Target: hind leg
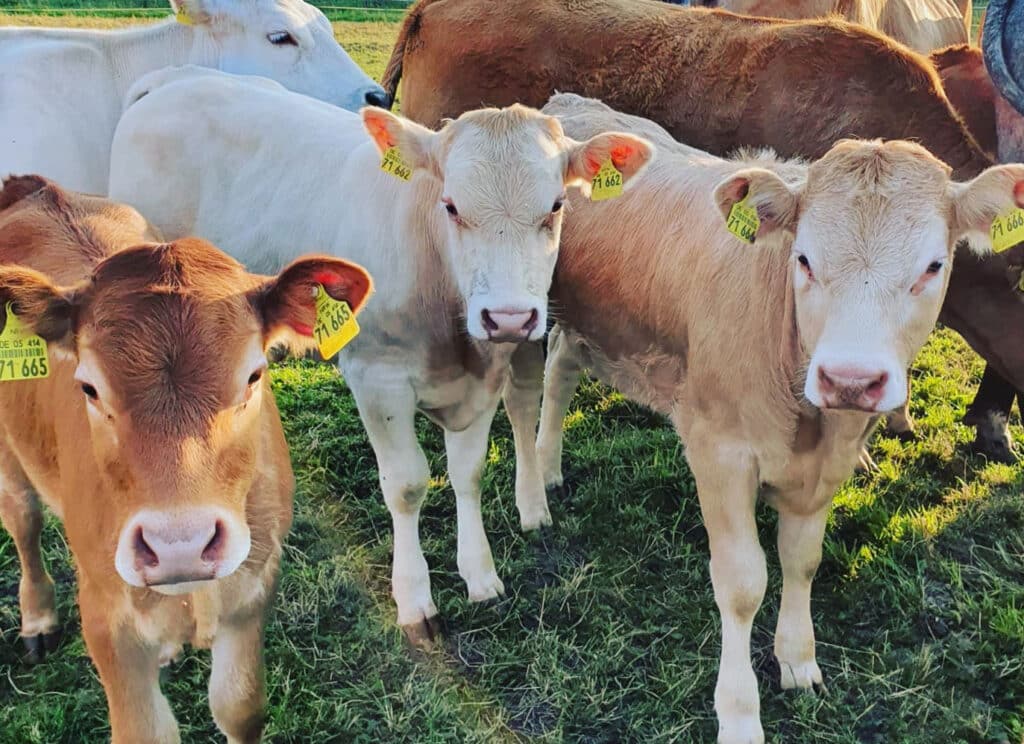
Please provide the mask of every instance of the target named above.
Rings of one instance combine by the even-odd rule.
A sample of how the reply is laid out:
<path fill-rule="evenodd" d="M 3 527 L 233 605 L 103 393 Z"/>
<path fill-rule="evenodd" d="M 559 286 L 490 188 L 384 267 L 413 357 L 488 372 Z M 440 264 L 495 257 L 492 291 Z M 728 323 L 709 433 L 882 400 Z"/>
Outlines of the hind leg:
<path fill-rule="evenodd" d="M 45 655 L 47 649 L 53 650 L 57 640 L 58 620 L 56 611 L 54 585 L 42 561 L 40 539 L 43 522 L 42 508 L 39 499 L 13 454 L 4 447 L 0 447 L 0 521 L 12 537 L 18 554 L 22 573 L 19 586 L 22 637 L 28 651 L 28 659 L 32 662 L 40 661 Z"/>

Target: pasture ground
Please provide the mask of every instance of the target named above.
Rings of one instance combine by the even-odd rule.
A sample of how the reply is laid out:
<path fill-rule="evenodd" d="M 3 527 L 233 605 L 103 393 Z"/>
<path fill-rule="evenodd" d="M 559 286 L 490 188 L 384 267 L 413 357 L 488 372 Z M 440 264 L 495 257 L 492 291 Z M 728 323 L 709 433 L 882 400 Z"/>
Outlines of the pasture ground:
<path fill-rule="evenodd" d="M 286 550 L 283 579 L 268 631 L 269 742 L 712 742 L 715 729 L 712 694 L 717 666 L 719 624 L 707 574 L 707 545 L 691 477 L 678 442 L 666 422 L 599 384 L 584 383 L 565 422 L 568 494 L 551 503 L 557 527 L 541 538 L 520 535 L 513 500 L 513 449 L 507 421 L 497 417 L 484 483 L 485 519 L 508 597 L 496 605 L 470 606 L 455 567 L 454 499 L 444 475 L 443 439 L 424 421 L 420 430 L 435 476 L 423 517 L 422 532 L 438 606 L 449 621 L 447 642 L 433 653 L 411 656 L 394 624 L 390 585 L 390 519 L 379 495 L 375 462 L 343 380 L 326 365 L 295 361 L 274 368 L 273 380 L 288 432 L 298 481 L 295 525 Z M 981 375 L 981 363 L 954 333 L 939 330 L 917 361 L 912 404 L 921 438 L 910 445 L 879 435 L 872 446 L 881 471 L 850 480 L 838 495 L 812 603 L 828 692 L 820 696 L 779 691 L 770 648 L 780 585 L 770 509 L 760 511 L 771 574 L 768 598 L 755 624 L 754 655 L 762 690 L 762 716 L 771 742 L 959 743 L 1024 741 L 1024 467 L 989 464 L 966 453 L 972 432 L 958 423 Z M 81 641 L 72 565 L 59 523 L 49 518 L 43 540 L 67 627 L 63 647 L 40 667 L 25 666 L 18 634 L 18 563 L 12 543 L 0 530 L 0 744 L 96 742 L 109 736 L 103 693 Z M 188 743 L 220 741 L 205 703 L 209 653 L 191 651 L 169 671 L 165 687 Z M 338 37 L 371 74 L 379 77 L 396 31 L 394 24 L 336 24 Z M 67 25 L 112 26 L 124 21 L 65 18 Z M 1013 435 L 1024 452 L 1024 434 L 1015 415 Z M 0 25 L 35 20 L 0 14 Z"/>

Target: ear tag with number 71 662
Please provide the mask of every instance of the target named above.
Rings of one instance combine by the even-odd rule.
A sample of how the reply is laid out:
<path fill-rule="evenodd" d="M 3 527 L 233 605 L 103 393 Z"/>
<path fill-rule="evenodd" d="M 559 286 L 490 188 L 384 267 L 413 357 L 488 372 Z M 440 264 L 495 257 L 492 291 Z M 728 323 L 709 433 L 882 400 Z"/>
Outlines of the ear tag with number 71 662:
<path fill-rule="evenodd" d="M 317 285 L 315 298 L 316 318 L 314 329 L 314 336 L 322 356 L 326 360 L 333 356 L 358 335 L 360 329 L 356 317 L 347 302 L 336 300 L 328 294 L 323 285 Z"/>
<path fill-rule="evenodd" d="M 5 307 L 6 323 L 3 331 L 0 335 L 0 382 L 47 378 L 50 372 L 47 345 L 43 338 L 30 332 L 13 311 L 12 303 L 8 302 Z"/>

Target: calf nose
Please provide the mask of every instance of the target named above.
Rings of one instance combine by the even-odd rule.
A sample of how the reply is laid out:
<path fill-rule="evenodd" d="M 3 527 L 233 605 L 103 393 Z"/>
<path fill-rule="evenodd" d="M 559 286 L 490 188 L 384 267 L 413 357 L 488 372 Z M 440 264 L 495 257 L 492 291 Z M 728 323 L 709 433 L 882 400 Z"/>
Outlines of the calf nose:
<path fill-rule="evenodd" d="M 873 412 L 884 395 L 889 376 L 886 371 L 869 371 L 858 368 L 848 367 L 828 369 L 823 366 L 818 367 L 818 388 L 826 408 L 858 410 Z"/>
<path fill-rule="evenodd" d="M 149 510 L 137 514 L 122 531 L 115 560 L 117 570 L 126 582 L 135 586 L 159 587 L 221 578 L 233 572 L 247 556 L 249 549 L 249 536 L 247 527 L 238 524 L 232 516 L 217 509 L 197 509 L 175 514 Z"/>
<path fill-rule="evenodd" d="M 364 99 L 367 104 L 387 109 L 391 109 L 392 101 L 391 97 L 381 88 L 372 89 L 365 94 Z"/>
<path fill-rule="evenodd" d="M 481 313 L 482 323 L 491 341 L 502 342 L 516 342 L 526 340 L 532 332 L 537 327 L 539 315 L 537 309 L 526 310 L 502 308 L 497 310 L 482 309 Z"/>

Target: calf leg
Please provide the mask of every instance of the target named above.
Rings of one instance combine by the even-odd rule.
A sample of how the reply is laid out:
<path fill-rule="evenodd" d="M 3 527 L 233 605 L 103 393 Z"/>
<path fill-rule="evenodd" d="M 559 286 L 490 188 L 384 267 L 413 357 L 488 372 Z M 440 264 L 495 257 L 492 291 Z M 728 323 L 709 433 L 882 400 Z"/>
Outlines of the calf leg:
<path fill-rule="evenodd" d="M 264 637 L 264 616 L 258 613 L 251 617 L 223 622 L 219 626 L 212 645 L 212 667 L 209 685 L 210 706 L 215 722 L 227 738 L 228 744 L 254 744 L 260 741 L 265 719 L 266 692 L 263 655 Z"/>
<path fill-rule="evenodd" d="M 445 431 L 445 440 L 449 474 L 456 496 L 458 531 L 458 546 L 457 563 L 460 574 L 466 582 L 470 601 L 477 602 L 495 598 L 504 593 L 504 587 L 496 572 L 491 551 L 482 520 L 480 500 L 480 480 L 488 446 L 490 426 L 497 406 L 482 415 L 465 430 L 459 432 Z"/>
<path fill-rule="evenodd" d="M 22 572 L 19 587 L 19 600 L 21 616 L 22 638 L 28 651 L 28 660 L 34 663 L 40 661 L 48 648 L 52 650 L 56 643 L 58 624 L 55 602 L 54 585 L 42 561 L 40 539 L 43 522 L 42 508 L 39 500 L 13 455 L 4 448 L 0 448 L 0 520 L 12 537 L 18 554 Z"/>
<path fill-rule="evenodd" d="M 415 400 L 412 390 L 403 388 L 373 391 L 371 396 L 359 386 L 352 387 L 363 423 L 377 460 L 381 489 L 392 519 L 394 536 L 393 553 L 392 590 L 397 605 L 398 621 L 411 642 L 417 645 L 430 643 L 437 631 L 437 610 L 432 600 L 428 567 L 421 548 L 418 530 L 419 515 L 429 482 L 429 465 L 415 437 Z"/>
<path fill-rule="evenodd" d="M 543 396 L 540 425 L 536 448 L 545 486 L 548 490 L 563 486 L 562 462 L 563 421 L 574 393 L 579 383 L 581 366 L 574 349 L 557 323 L 548 335 L 548 355 L 545 367 Z"/>
<path fill-rule="evenodd" d="M 974 450 L 994 461 L 1012 463 L 1016 461 L 1009 432 L 1008 421 L 1014 398 L 1018 394 L 1014 386 L 997 373 L 989 364 L 985 369 L 976 397 L 969 407 L 963 421 L 967 425 L 976 427 L 976 436 L 973 446 Z"/>
<path fill-rule="evenodd" d="M 687 458 L 696 481 L 704 523 L 709 537 L 711 554 L 710 569 L 715 599 L 721 615 L 722 643 L 719 673 L 715 691 L 715 706 L 719 723 L 719 744 L 761 744 L 765 739 L 760 721 L 758 687 L 750 656 L 750 643 L 753 619 L 763 600 L 767 582 L 766 560 L 758 540 L 755 519 L 757 477 L 752 456 L 742 448 L 718 446 L 711 431 L 694 426 L 687 439 Z"/>
<path fill-rule="evenodd" d="M 786 508 L 784 502 L 779 501 L 778 546 L 783 575 L 782 597 L 775 638 L 775 654 L 779 663 L 782 689 L 810 687 L 823 684 L 822 675 L 815 658 L 815 640 L 811 614 L 811 585 L 822 556 L 822 545 L 828 513 L 828 505 L 808 514 L 796 513 Z"/>
<path fill-rule="evenodd" d="M 515 494 L 522 530 L 528 531 L 552 524 L 543 478 L 541 478 L 536 448 L 536 432 L 544 381 L 544 363 L 543 350 L 538 341 L 521 344 L 513 355 L 510 367 L 511 373 L 504 390 L 503 399 L 514 437 L 516 465 Z"/>
<path fill-rule="evenodd" d="M 82 629 L 89 654 L 97 668 L 107 698 L 112 735 L 111 744 L 179 744 L 180 738 L 177 725 L 170 707 L 159 686 L 159 648 L 143 644 L 133 629 L 126 627 L 111 627 L 111 604 L 98 588 L 83 585 L 79 594 L 82 618 Z"/>

